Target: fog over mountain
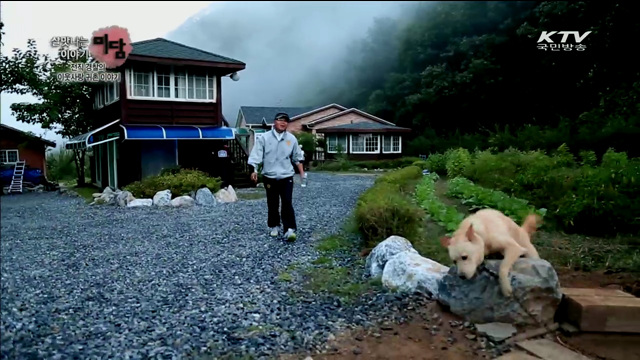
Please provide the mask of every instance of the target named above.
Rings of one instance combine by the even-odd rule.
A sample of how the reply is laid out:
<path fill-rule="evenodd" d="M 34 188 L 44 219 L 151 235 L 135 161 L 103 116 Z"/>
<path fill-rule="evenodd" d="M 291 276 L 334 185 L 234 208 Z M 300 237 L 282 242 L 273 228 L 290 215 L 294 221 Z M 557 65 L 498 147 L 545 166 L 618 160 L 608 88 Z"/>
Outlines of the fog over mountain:
<path fill-rule="evenodd" d="M 246 69 L 239 72 L 240 80 L 236 82 L 225 76 L 222 83 L 222 101 L 224 115 L 233 127 L 240 106 L 298 106 L 315 105 L 300 102 L 306 97 L 301 93 L 308 89 L 310 94 L 318 90 L 314 86 L 314 77 L 322 76 L 337 62 L 344 59 L 352 42 L 364 38 L 377 17 L 399 17 L 407 3 L 400 2 L 328 2 L 312 1 L 308 2 L 232 2 L 214 3 L 206 10 L 193 17 L 167 36 L 168 39 L 242 61 L 247 64 Z M 337 81 L 340 76 L 336 74 Z"/>

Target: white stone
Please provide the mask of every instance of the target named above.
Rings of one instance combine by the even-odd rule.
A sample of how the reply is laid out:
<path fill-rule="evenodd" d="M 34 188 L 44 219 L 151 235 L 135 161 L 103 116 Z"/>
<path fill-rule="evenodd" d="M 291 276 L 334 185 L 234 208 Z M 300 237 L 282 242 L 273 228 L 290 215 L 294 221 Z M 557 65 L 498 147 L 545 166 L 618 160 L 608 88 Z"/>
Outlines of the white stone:
<path fill-rule="evenodd" d="M 159 191 L 154 195 L 153 200 L 153 205 L 160 206 L 171 206 L 171 191 L 169 190 L 162 190 L 164 191 Z"/>
<path fill-rule="evenodd" d="M 191 206 L 195 205 L 195 200 L 189 196 L 184 195 L 186 196 L 181 196 L 171 200 L 171 205 L 175 207 L 184 207 Z"/>
<path fill-rule="evenodd" d="M 134 199 L 134 200 L 128 203 L 127 206 L 128 207 L 133 207 L 148 206 L 152 206 L 153 204 L 153 200 L 151 199 Z"/>
<path fill-rule="evenodd" d="M 215 195 L 216 200 L 219 202 L 225 203 L 230 202 L 234 202 L 238 200 L 236 195 L 235 197 L 235 192 L 232 193 L 225 189 L 220 189 Z"/>
<path fill-rule="evenodd" d="M 417 292 L 421 292 L 430 296 L 436 296 L 438 292 L 438 287 L 440 279 L 448 272 L 449 268 L 439 263 L 421 256 L 417 252 L 406 251 L 397 254 L 388 260 L 384 268 L 382 279 L 382 285 L 394 291 L 410 293 Z"/>
<path fill-rule="evenodd" d="M 406 251 L 411 251 L 417 254 L 417 252 L 408 240 L 400 236 L 392 235 L 377 245 L 371 252 L 367 258 L 365 266 L 365 272 L 370 276 L 375 278 L 382 275 L 385 265 L 389 259 L 399 253 Z"/>
<path fill-rule="evenodd" d="M 228 191 L 230 195 L 234 202 L 238 200 L 237 195 L 234 189 L 230 184 L 227 188 L 227 193 Z"/>

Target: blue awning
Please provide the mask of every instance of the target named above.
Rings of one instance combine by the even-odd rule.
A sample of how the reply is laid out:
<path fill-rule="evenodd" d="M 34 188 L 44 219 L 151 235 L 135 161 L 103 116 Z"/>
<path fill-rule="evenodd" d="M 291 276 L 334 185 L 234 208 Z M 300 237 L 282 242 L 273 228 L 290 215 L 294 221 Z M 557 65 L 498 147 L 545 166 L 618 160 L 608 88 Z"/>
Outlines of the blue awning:
<path fill-rule="evenodd" d="M 120 125 L 124 130 L 124 140 L 188 140 L 210 139 L 229 140 L 236 138 L 233 128 L 225 127 L 178 125 Z"/>

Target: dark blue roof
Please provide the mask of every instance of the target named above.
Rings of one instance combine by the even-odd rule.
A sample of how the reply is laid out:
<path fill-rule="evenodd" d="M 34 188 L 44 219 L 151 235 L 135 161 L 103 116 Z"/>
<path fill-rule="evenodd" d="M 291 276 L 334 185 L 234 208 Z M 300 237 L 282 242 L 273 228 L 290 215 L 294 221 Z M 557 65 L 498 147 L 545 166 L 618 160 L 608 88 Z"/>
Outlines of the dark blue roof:
<path fill-rule="evenodd" d="M 243 65 L 247 65 L 242 62 L 231 58 L 209 52 L 168 40 L 161 38 L 160 38 L 131 43 L 133 48 L 131 55 L 156 57 L 177 59 L 186 60 L 195 60 L 234 64 Z"/>
<path fill-rule="evenodd" d="M 402 127 L 388 125 L 375 122 L 359 122 L 353 123 L 340 125 L 329 127 L 321 128 L 324 129 L 348 129 L 361 130 L 384 129 L 395 129 L 393 130 L 402 129 L 407 129 Z"/>
<path fill-rule="evenodd" d="M 315 109 L 315 107 L 271 107 L 249 106 L 241 106 L 240 111 L 244 114 L 245 120 L 247 125 L 261 125 L 264 117 L 267 124 L 271 124 L 276 114 L 282 112 L 287 113 L 291 117 L 292 117 L 311 111 Z M 235 125 L 238 127 L 239 123 Z"/>

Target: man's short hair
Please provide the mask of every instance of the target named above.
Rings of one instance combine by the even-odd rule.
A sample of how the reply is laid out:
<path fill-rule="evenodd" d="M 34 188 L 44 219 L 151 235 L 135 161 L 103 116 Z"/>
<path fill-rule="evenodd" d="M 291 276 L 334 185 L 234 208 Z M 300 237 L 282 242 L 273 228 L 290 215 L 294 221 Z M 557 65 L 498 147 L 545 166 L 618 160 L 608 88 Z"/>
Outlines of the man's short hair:
<path fill-rule="evenodd" d="M 284 113 L 277 113 L 274 118 L 274 122 L 276 120 L 283 119 L 287 122 L 290 122 L 290 118 L 288 114 Z"/>

